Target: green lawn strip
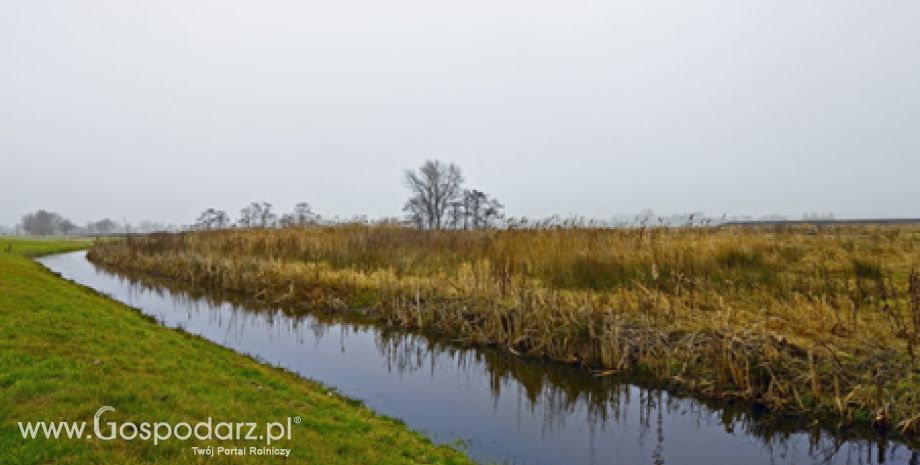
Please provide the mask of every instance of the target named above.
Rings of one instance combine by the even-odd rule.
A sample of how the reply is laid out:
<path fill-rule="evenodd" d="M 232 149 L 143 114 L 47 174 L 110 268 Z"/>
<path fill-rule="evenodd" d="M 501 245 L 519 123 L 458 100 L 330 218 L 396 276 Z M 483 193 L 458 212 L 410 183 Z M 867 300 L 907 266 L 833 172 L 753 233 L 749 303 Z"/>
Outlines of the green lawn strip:
<path fill-rule="evenodd" d="M 160 326 L 137 312 L 81 286 L 60 279 L 25 256 L 84 248 L 87 242 L 11 240 L 13 253 L 6 252 L 5 238 L 0 240 L 0 341 L 0 462 L 16 464 L 66 463 L 248 463 L 282 461 L 279 457 L 194 456 L 191 446 L 264 446 L 263 441 L 181 441 L 172 439 L 154 446 L 151 440 L 22 439 L 17 421 L 85 421 L 91 434 L 93 415 L 100 406 L 111 405 L 117 410 L 104 416 L 105 421 L 168 422 L 231 421 L 267 423 L 300 416 L 303 423 L 294 425 L 291 441 L 279 441 L 272 446 L 293 449 L 287 463 L 332 464 L 471 463 L 463 454 L 449 447 L 434 445 L 396 420 L 380 417 L 361 404 L 329 394 L 330 389 L 280 369 L 266 366 L 195 336 Z"/>
<path fill-rule="evenodd" d="M 47 238 L 4 236 L 0 236 L 0 251 L 5 252 L 10 252 L 28 257 L 35 257 L 55 253 L 60 253 L 79 250 L 89 248 L 93 243 L 93 239 L 83 238 Z"/>

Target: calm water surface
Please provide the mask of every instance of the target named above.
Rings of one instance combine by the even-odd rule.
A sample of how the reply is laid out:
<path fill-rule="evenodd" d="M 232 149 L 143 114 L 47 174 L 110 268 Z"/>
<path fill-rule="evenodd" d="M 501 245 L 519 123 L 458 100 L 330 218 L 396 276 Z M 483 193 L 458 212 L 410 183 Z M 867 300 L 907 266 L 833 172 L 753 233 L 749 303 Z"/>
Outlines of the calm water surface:
<path fill-rule="evenodd" d="M 905 445 L 869 439 L 842 439 L 817 429 L 803 430 L 792 425 L 766 426 L 749 410 L 721 406 L 593 376 L 578 369 L 540 361 L 524 360 L 495 350 L 470 348 L 329 315 L 295 315 L 280 309 L 268 309 L 230 297 L 183 289 L 181 283 L 156 283 L 105 272 L 86 260 L 84 251 L 40 258 L 47 268 L 140 310 L 167 326 L 176 327 L 336 388 L 341 393 L 363 401 L 377 412 L 404 420 L 408 425 L 439 443 L 456 442 L 478 461 L 514 464 L 673 464 L 703 465 L 776 464 L 920 464 L 920 454 Z"/>

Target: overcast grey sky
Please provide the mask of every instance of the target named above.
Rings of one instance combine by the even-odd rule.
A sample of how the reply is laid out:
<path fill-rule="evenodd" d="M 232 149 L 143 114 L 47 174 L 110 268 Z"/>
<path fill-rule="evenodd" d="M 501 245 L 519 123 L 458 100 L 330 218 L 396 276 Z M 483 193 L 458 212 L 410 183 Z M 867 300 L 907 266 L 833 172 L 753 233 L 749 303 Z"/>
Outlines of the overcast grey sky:
<path fill-rule="evenodd" d="M 430 157 L 459 163 L 471 184 L 506 202 L 509 214 L 535 216 L 576 213 L 602 218 L 649 208 L 661 213 L 701 210 L 708 214 L 834 212 L 839 216 L 920 216 L 920 2 L 859 0 L 575 0 L 95 1 L 0 0 L 0 224 L 13 225 L 23 213 L 40 207 L 58 211 L 80 223 L 102 217 L 190 222 L 206 207 L 226 208 L 233 216 L 248 200 L 268 200 L 284 211 L 303 199 L 324 215 L 397 215 L 405 196 L 400 173 Z"/>

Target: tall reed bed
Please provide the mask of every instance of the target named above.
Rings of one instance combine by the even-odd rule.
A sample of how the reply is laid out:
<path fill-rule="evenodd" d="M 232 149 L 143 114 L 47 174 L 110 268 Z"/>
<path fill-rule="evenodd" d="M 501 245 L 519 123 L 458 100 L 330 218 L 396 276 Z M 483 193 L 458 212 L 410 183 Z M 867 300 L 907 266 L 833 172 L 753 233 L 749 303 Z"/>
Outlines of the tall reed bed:
<path fill-rule="evenodd" d="M 88 255 L 97 263 L 185 280 L 194 285 L 238 290 L 272 303 L 324 309 L 361 308 L 385 324 L 438 332 L 471 343 L 501 346 L 512 352 L 579 364 L 601 375 L 620 374 L 639 375 L 706 396 L 750 400 L 777 412 L 810 413 L 891 429 L 915 440 L 920 434 L 920 364 L 916 359 L 920 333 L 920 227 L 842 227 L 559 229 L 479 231 L 415 231 L 396 226 L 352 226 L 235 230 L 137 236 L 97 244 Z"/>

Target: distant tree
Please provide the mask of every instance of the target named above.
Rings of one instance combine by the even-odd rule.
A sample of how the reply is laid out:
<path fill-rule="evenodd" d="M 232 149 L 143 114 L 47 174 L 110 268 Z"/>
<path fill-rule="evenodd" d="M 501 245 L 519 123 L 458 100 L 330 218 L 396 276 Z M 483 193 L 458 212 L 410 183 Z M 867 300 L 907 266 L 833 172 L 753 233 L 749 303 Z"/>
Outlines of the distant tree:
<path fill-rule="evenodd" d="M 481 191 L 477 190 L 464 190 L 463 197 L 463 204 L 465 213 L 468 220 L 464 222 L 464 227 L 470 226 L 474 229 L 479 229 L 491 227 L 495 221 L 502 217 L 503 204 Z"/>
<path fill-rule="evenodd" d="M 468 223 L 468 209 L 466 203 L 462 201 L 455 201 L 450 202 L 448 211 L 449 227 L 453 229 L 467 229 Z"/>
<path fill-rule="evenodd" d="M 203 229 L 207 230 L 211 229 L 212 225 L 212 216 L 215 210 L 212 208 L 208 208 L 200 214 L 195 223 L 195 227 L 199 229 Z"/>
<path fill-rule="evenodd" d="M 489 200 L 483 204 L 480 220 L 478 227 L 483 228 L 491 228 L 504 217 L 504 205 L 494 198 Z"/>
<path fill-rule="evenodd" d="M 116 231 L 118 227 L 117 223 L 110 219 L 106 218 L 89 224 L 88 227 L 89 231 L 98 234 L 110 234 Z"/>
<path fill-rule="evenodd" d="M 273 226 L 277 216 L 272 210 L 272 204 L 267 202 L 262 201 L 260 205 L 258 210 L 258 214 L 259 222 L 261 227 L 265 228 Z"/>
<path fill-rule="evenodd" d="M 197 218 L 195 225 L 196 228 L 208 230 L 213 229 L 222 229 L 228 226 L 230 221 L 229 217 L 225 211 L 212 208 L 208 208 Z"/>
<path fill-rule="evenodd" d="M 428 223 L 426 209 L 421 200 L 416 197 L 411 197 L 406 203 L 403 208 L 403 210 L 406 214 L 407 221 L 418 229 L 424 229 Z"/>
<path fill-rule="evenodd" d="M 647 226 L 653 224 L 657 217 L 657 215 L 650 209 L 645 209 L 638 213 L 635 218 L 634 224 L 640 226 Z"/>
<path fill-rule="evenodd" d="M 222 210 L 216 210 L 214 213 L 214 221 L 215 225 L 218 229 L 222 229 L 227 228 L 230 224 L 230 218 L 226 211 Z"/>
<path fill-rule="evenodd" d="M 254 220 L 257 216 L 253 207 L 254 203 L 253 204 L 242 208 L 240 211 L 240 217 L 238 221 L 239 226 L 246 228 L 252 227 L 254 223 Z"/>
<path fill-rule="evenodd" d="M 145 233 L 160 232 L 169 230 L 170 226 L 162 223 L 149 221 L 150 220 L 141 220 L 137 227 L 138 232 Z"/>
<path fill-rule="evenodd" d="M 311 209 L 310 205 L 306 202 L 300 202 L 296 204 L 292 213 L 283 215 L 281 219 L 281 224 L 284 226 L 304 226 L 310 224 L 315 224 L 318 220 L 318 216 Z"/>
<path fill-rule="evenodd" d="M 272 210 L 273 207 L 271 203 L 263 201 L 264 202 L 253 202 L 248 206 L 240 210 L 241 216 L 239 222 L 240 226 L 245 227 L 253 227 L 257 226 L 265 228 L 273 226 L 278 216 Z"/>
<path fill-rule="evenodd" d="M 300 202 L 294 207 L 293 218 L 297 225 L 304 225 L 314 223 L 317 221 L 318 217 L 312 210 L 308 202 Z"/>
<path fill-rule="evenodd" d="M 209 230 L 214 228 L 219 227 L 218 222 L 220 214 L 219 211 L 213 208 L 208 208 L 200 214 L 197 220 L 196 219 L 195 227 L 199 229 Z"/>
<path fill-rule="evenodd" d="M 38 210 L 37 212 L 24 215 L 21 222 L 22 228 L 26 233 L 34 235 L 51 235 L 56 233 L 59 229 L 60 225 L 64 220 L 59 214 L 42 210 Z"/>
<path fill-rule="evenodd" d="M 62 219 L 58 225 L 58 227 L 62 234 L 67 235 L 76 229 L 77 229 L 77 225 L 67 219 Z"/>
<path fill-rule="evenodd" d="M 453 163 L 448 164 L 435 160 L 427 160 L 417 171 L 411 170 L 404 170 L 404 184 L 410 191 L 410 197 L 403 209 L 411 222 L 429 229 L 441 229 L 445 215 L 451 202 L 456 200 L 461 193 L 461 186 L 464 180 L 461 169 Z"/>

